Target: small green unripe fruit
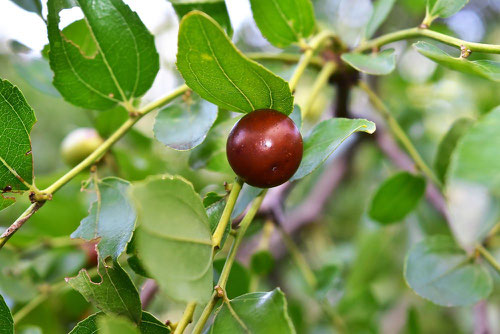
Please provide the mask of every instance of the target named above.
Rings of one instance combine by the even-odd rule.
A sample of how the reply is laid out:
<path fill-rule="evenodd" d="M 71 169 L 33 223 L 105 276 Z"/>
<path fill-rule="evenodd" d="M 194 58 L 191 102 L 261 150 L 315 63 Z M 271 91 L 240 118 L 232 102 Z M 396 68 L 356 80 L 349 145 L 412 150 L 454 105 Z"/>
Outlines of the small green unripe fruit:
<path fill-rule="evenodd" d="M 95 129 L 91 128 L 78 128 L 69 133 L 62 142 L 61 147 L 61 155 L 64 162 L 70 166 L 75 166 L 83 160 L 94 151 L 103 143 L 103 139 L 99 135 Z"/>

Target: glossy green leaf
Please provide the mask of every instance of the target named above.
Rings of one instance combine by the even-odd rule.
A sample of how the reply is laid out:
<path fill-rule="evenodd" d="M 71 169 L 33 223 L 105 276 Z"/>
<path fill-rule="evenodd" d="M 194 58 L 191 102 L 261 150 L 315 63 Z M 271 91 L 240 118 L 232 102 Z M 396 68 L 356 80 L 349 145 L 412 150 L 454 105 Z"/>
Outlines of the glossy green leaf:
<path fill-rule="evenodd" d="M 157 139 L 168 147 L 178 150 L 190 150 L 202 143 L 217 117 L 218 113 L 218 109 L 215 105 L 200 98 L 197 94 L 193 93 L 189 98 L 170 105 L 163 109 L 157 114 L 154 126 L 154 134 Z"/>
<path fill-rule="evenodd" d="M 6 80 L 0 80 L 0 190 L 27 190 L 28 188 L 26 184 L 30 185 L 33 181 L 33 161 L 30 134 L 32 128 L 36 120 L 33 109 L 30 107 L 19 89 Z"/>
<path fill-rule="evenodd" d="M 302 39 L 311 35 L 314 30 L 315 24 L 315 20 L 312 2 L 309 0 L 250 0 L 253 16 L 257 25 L 265 38 L 272 44 L 278 47 L 283 48 L 298 42 Z"/>
<path fill-rule="evenodd" d="M 133 187 L 132 193 L 137 206 L 140 228 L 137 232 L 137 247 L 147 271 L 155 278 L 163 291 L 173 299 L 187 302 L 192 301 L 204 302 L 209 298 L 212 291 L 212 245 L 209 221 L 199 195 L 195 192 L 192 185 L 181 177 L 166 176 L 151 177 Z"/>
<path fill-rule="evenodd" d="M 430 237 L 414 246 L 410 251 L 405 262 L 405 278 L 409 286 L 419 295 L 439 305 L 448 306 L 458 306 L 471 305 L 488 296 L 492 289 L 492 280 L 486 269 L 471 260 L 463 250 L 456 245 L 451 237 L 438 235 Z"/>
<path fill-rule="evenodd" d="M 85 269 L 82 269 L 76 277 L 66 279 L 71 286 L 85 297 L 85 299 L 107 314 L 112 314 L 125 316 L 137 323 L 141 320 L 141 304 L 138 292 L 129 276 L 120 266 L 116 261 L 109 265 L 100 260 L 99 267 L 99 274 L 101 278 L 101 282 L 93 282 Z"/>
<path fill-rule="evenodd" d="M 399 172 L 385 180 L 379 187 L 372 199 L 368 213 L 371 218 L 383 224 L 388 224 L 400 221 L 415 208 L 424 195 L 426 186 L 426 182 L 424 178 L 420 176 L 414 175 L 408 172 Z"/>
<path fill-rule="evenodd" d="M 261 250 L 254 253 L 251 258 L 250 263 L 250 267 L 253 272 L 259 275 L 268 275 L 274 267 L 274 258 L 270 251 L 266 250 Z"/>
<path fill-rule="evenodd" d="M 141 321 L 138 327 L 141 334 L 166 334 L 170 333 L 169 328 L 151 314 L 147 312 L 143 311 Z M 78 323 L 69 334 L 95 334 L 98 330 L 97 323 L 97 319 L 104 316 L 104 313 L 100 312 L 90 316 L 83 320 Z"/>
<path fill-rule="evenodd" d="M 76 45 L 71 42 L 59 29 L 59 12 L 63 6 L 59 1 L 52 0 L 48 1 L 48 33 L 50 45 L 50 51 L 49 55 L 51 67 L 54 72 L 54 85 L 66 100 L 78 106 L 100 110 L 109 109 L 120 102 L 129 101 L 144 94 L 151 86 L 159 68 L 159 58 L 155 48 L 153 36 L 149 32 L 136 14 L 120 0 L 102 0 L 97 3 L 80 0 L 76 0 L 84 15 L 86 24 L 97 47 L 95 53 L 89 56 Z"/>
<path fill-rule="evenodd" d="M 479 119 L 461 138 L 452 156 L 446 177 L 446 197 L 448 201 L 449 216 L 452 229 L 456 238 L 462 246 L 468 249 L 474 247 L 475 243 L 482 241 L 500 217 L 500 159 L 498 159 L 500 143 L 500 106 L 493 110 Z"/>
<path fill-rule="evenodd" d="M 427 11 L 432 18 L 441 17 L 445 18 L 450 16 L 456 13 L 466 5 L 470 0 L 427 0 Z"/>
<path fill-rule="evenodd" d="M 13 321 L 11 312 L 9 308 L 6 304 L 3 297 L 0 294 L 0 334 L 14 334 L 14 323 Z"/>
<path fill-rule="evenodd" d="M 241 264 L 237 261 L 235 261 L 232 266 L 230 271 L 226 288 L 226 294 L 229 299 L 235 298 L 249 292 L 250 279 L 250 275 L 248 270 Z M 221 258 L 214 261 L 213 265 L 214 269 L 214 282 L 218 281 L 226 260 L 225 258 Z"/>
<path fill-rule="evenodd" d="M 293 97 L 287 82 L 245 56 L 234 46 L 228 37 L 214 20 L 202 12 L 194 11 L 184 16 L 180 24 L 178 42 L 177 66 L 187 85 L 203 98 L 227 110 L 245 113 L 258 109 L 269 108 L 275 109 L 288 115 L 293 110 Z"/>
<path fill-rule="evenodd" d="M 394 49 L 389 49 L 383 51 L 379 53 L 365 54 L 357 53 L 343 53 L 341 57 L 344 61 L 359 71 L 369 74 L 376 75 L 385 75 L 391 73 L 395 68 L 395 60 Z"/>
<path fill-rule="evenodd" d="M 500 82 L 500 62 L 489 60 L 482 60 L 470 61 L 464 58 L 456 58 L 451 56 L 434 45 L 421 41 L 412 45 L 418 52 L 439 64 L 454 70 L 479 76 L 496 82 Z"/>
<path fill-rule="evenodd" d="M 396 0 L 376 0 L 373 4 L 373 12 L 371 17 L 368 23 L 365 28 L 365 38 L 371 38 L 380 26 L 386 19 L 388 15 L 392 9 Z"/>
<path fill-rule="evenodd" d="M 451 127 L 442 139 L 439 144 L 434 163 L 434 167 L 437 175 L 442 182 L 444 182 L 446 173 L 450 162 L 451 156 L 458 142 L 467 130 L 471 127 L 475 120 L 468 118 L 460 118 L 453 123 Z"/>
<path fill-rule="evenodd" d="M 259 292 L 246 294 L 229 301 L 230 308 L 227 303 L 223 303 L 217 312 L 214 322 L 210 328 L 209 333 L 220 334 L 255 333 L 278 333 L 282 334 L 291 333 L 296 333 L 293 324 L 288 314 L 286 298 L 282 291 L 278 288 L 268 292 Z"/>
<path fill-rule="evenodd" d="M 14 3 L 27 11 L 35 13 L 42 17 L 42 5 L 40 0 L 10 0 Z"/>
<path fill-rule="evenodd" d="M 89 241 L 99 238 L 99 242 L 97 247 L 101 258 L 106 259 L 109 255 L 115 260 L 125 249 L 132 236 L 135 226 L 136 214 L 132 204 L 128 198 L 128 190 L 131 184 L 124 180 L 113 177 L 108 177 L 97 181 L 97 185 L 94 181 L 89 186 L 91 191 L 95 191 L 96 199 L 91 205 L 88 216 L 82 220 L 79 227 L 71 235 L 72 238 L 80 238 Z"/>
<path fill-rule="evenodd" d="M 332 154 L 343 141 L 356 132 L 365 132 L 371 134 L 375 131 L 375 125 L 373 122 L 363 119 L 334 118 L 322 122 L 318 124 L 304 141 L 304 147 L 303 158 L 298 170 L 290 180 L 291 181 L 300 179 L 314 171 L 317 168 Z"/>
<path fill-rule="evenodd" d="M 184 17 L 185 15 L 194 10 L 198 10 L 207 14 L 211 17 L 230 35 L 232 34 L 232 28 L 226 5 L 224 0 L 170 0 L 174 9 L 179 17 L 180 18 Z"/>
<path fill-rule="evenodd" d="M 125 318 L 106 315 L 101 316 L 96 319 L 98 329 L 98 333 L 103 334 L 138 334 L 140 333 L 137 327 L 129 320 Z"/>

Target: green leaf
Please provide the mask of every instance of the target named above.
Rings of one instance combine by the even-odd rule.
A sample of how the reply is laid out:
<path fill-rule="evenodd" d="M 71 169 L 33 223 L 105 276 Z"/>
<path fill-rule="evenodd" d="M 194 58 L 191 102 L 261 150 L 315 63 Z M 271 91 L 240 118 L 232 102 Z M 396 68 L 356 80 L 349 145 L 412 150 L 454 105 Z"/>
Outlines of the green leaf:
<path fill-rule="evenodd" d="M 454 70 L 479 76 L 496 82 L 500 82 L 500 62 L 489 60 L 484 60 L 470 61 L 464 58 L 456 58 L 451 56 L 437 47 L 429 43 L 420 41 L 412 45 L 418 52 L 439 64 Z"/>
<path fill-rule="evenodd" d="M 265 38 L 272 44 L 280 48 L 284 48 L 305 38 L 311 35 L 314 30 L 315 24 L 315 20 L 313 6 L 311 0 L 250 0 L 253 16 L 257 25 Z"/>
<path fill-rule="evenodd" d="M 372 134 L 375 130 L 375 123 L 364 119 L 333 118 L 322 122 L 318 124 L 304 141 L 304 149 L 302 161 L 296 173 L 292 177 L 290 181 L 298 180 L 311 173 L 317 168 L 337 149 L 339 145 L 351 135 L 360 131 Z"/>
<path fill-rule="evenodd" d="M 242 295 L 249 292 L 250 279 L 250 275 L 247 269 L 236 260 L 231 268 L 228 279 L 226 290 L 227 297 L 231 299 Z M 218 281 L 226 260 L 225 258 L 215 260 L 213 263 L 214 271 L 214 282 Z"/>
<path fill-rule="evenodd" d="M 135 227 L 136 215 L 133 207 L 128 198 L 128 191 L 130 183 L 124 180 L 113 177 L 108 177 L 97 181 L 97 185 L 94 181 L 88 186 L 93 186 L 96 195 L 96 199 L 91 205 L 88 216 L 82 220 L 79 227 L 71 234 L 71 238 L 81 238 L 88 241 L 99 238 L 98 249 L 100 258 L 105 259 L 109 256 L 116 260 L 125 249 L 132 236 L 133 231 Z"/>
<path fill-rule="evenodd" d="M 387 179 L 380 185 L 372 199 L 368 213 L 371 218 L 383 224 L 388 224 L 400 221 L 416 207 L 423 196 L 425 192 L 426 182 L 424 178 L 420 176 L 414 175 L 408 172 L 400 172 L 393 175 Z"/>
<path fill-rule="evenodd" d="M 234 174 L 227 160 L 226 153 L 226 144 L 228 135 L 231 129 L 238 118 L 231 118 L 215 126 L 208 134 L 204 142 L 194 149 L 192 151 L 189 157 L 188 163 L 191 168 L 196 169 L 205 168 L 211 171 L 232 175 Z"/>
<path fill-rule="evenodd" d="M 427 0 L 427 11 L 432 18 L 440 17 L 445 18 L 451 16 L 456 13 L 461 9 L 467 4 L 469 0 Z"/>
<path fill-rule="evenodd" d="M 467 130 L 471 127 L 475 120 L 468 118 L 460 118 L 453 123 L 451 127 L 446 134 L 442 139 L 439 144 L 437 152 L 435 158 L 434 166 L 437 175 L 439 179 L 443 182 L 445 181 L 445 177 L 450 161 L 452 153 L 453 153 L 458 142 Z"/>
<path fill-rule="evenodd" d="M 50 96 L 56 97 L 60 97 L 59 93 L 52 84 L 52 79 L 53 75 L 48 60 L 41 58 L 35 58 L 25 59 L 18 57 L 14 59 L 13 66 L 19 76 L 31 86 L 41 92 Z"/>
<path fill-rule="evenodd" d="M 33 163 L 31 142 L 30 135 L 31 130 L 36 120 L 33 109 L 28 104 L 19 89 L 6 80 L 0 80 L 0 191 L 21 190 L 27 190 L 29 185 L 33 183 Z"/>
<path fill-rule="evenodd" d="M 169 328 L 148 312 L 142 311 L 142 319 L 139 325 L 139 329 L 141 334 L 166 334 L 170 333 Z M 78 323 L 69 334 L 93 334 L 97 333 L 98 329 L 97 324 L 97 319 L 101 317 L 105 316 L 104 313 L 100 312 L 90 316 L 83 320 Z"/>
<path fill-rule="evenodd" d="M 3 297 L 0 294 L 0 334 L 14 334 L 14 323 L 13 321 L 11 312 L 9 308 L 6 304 Z"/>
<path fill-rule="evenodd" d="M 300 106 L 295 104 L 292 113 L 288 116 L 292 119 L 299 130 L 300 132 L 302 125 L 302 116 Z"/>
<path fill-rule="evenodd" d="M 500 217 L 500 160 L 498 156 L 498 149 L 500 145 L 500 106 L 479 119 L 461 138 L 453 154 L 448 168 L 446 184 L 446 197 L 448 201 L 449 217 L 452 229 L 456 238 L 461 245 L 468 249 L 474 247 L 475 243 L 481 243 Z"/>
<path fill-rule="evenodd" d="M 211 234 L 213 235 L 217 227 L 221 217 L 226 204 L 226 197 L 221 197 L 214 193 L 209 193 L 210 198 L 206 196 L 203 200 L 203 203 L 205 207 L 209 222 Z M 222 249 L 225 242 L 230 232 L 231 228 L 231 224 L 227 224 L 227 225 L 222 238 L 221 243 L 220 249 Z M 208 202 L 215 201 L 207 205 Z M 219 198 L 216 200 L 214 199 Z"/>
<path fill-rule="evenodd" d="M 470 259 L 465 252 L 456 245 L 451 237 L 439 235 L 430 237 L 414 246 L 410 251 L 405 262 L 405 278 L 409 286 L 419 295 L 439 305 L 446 306 L 458 306 L 471 305 L 488 296 L 492 289 L 492 280 L 488 272 L 481 266 Z"/>
<path fill-rule="evenodd" d="M 234 219 L 241 215 L 248 206 L 263 190 L 263 189 L 251 186 L 245 183 L 242 188 L 236 202 L 231 215 L 231 219 Z"/>
<path fill-rule="evenodd" d="M 282 334 L 289 333 L 296 333 L 287 310 L 287 303 L 283 292 L 278 288 L 268 292 L 262 292 L 250 293 L 243 295 L 223 304 L 218 310 L 214 322 L 211 327 L 209 333 L 225 334 L 248 333 L 278 333 Z"/>
<path fill-rule="evenodd" d="M 42 13 L 42 5 L 40 0 L 10 0 L 14 3 L 27 11 L 32 12 L 37 14 L 41 17 L 43 18 Z"/>
<path fill-rule="evenodd" d="M 395 60 L 394 49 L 389 49 L 383 51 L 379 53 L 365 54 L 357 53 L 343 53 L 341 58 L 350 65 L 357 70 L 368 74 L 377 75 L 385 75 L 391 73 L 395 68 Z"/>
<path fill-rule="evenodd" d="M 317 279 L 317 284 L 315 293 L 317 299 L 321 300 L 333 294 L 340 294 L 341 276 L 341 271 L 339 267 L 335 265 L 327 265 L 314 273 Z"/>
<path fill-rule="evenodd" d="M 33 281 L 33 276 L 30 270 L 28 270 L 20 258 L 19 254 L 8 248 L 4 248 L 0 253 L 0 290 L 5 297 L 19 303 L 26 303 L 37 296 L 40 293 Z"/>
<path fill-rule="evenodd" d="M 203 302 L 209 299 L 212 291 L 212 256 L 213 250 L 209 222 L 200 198 L 194 190 L 192 185 L 180 177 L 166 176 L 159 176 L 149 178 L 133 187 L 132 194 L 137 206 L 140 228 L 137 232 L 137 247 L 147 271 L 155 278 L 160 286 L 167 295 L 176 300 L 188 302 L 193 301 Z"/>
<path fill-rule="evenodd" d="M 261 250 L 254 253 L 251 258 L 250 263 L 250 267 L 253 272 L 259 275 L 268 275 L 274 267 L 274 258 L 272 254 L 267 250 Z"/>
<path fill-rule="evenodd" d="M 101 137 L 106 138 L 110 136 L 114 132 L 129 118 L 129 114 L 124 107 L 120 106 L 115 108 L 101 112 L 97 115 L 94 122 L 95 128 L 98 132 Z"/>
<path fill-rule="evenodd" d="M 232 28 L 229 16 L 227 10 L 226 5 L 224 0 L 170 0 L 171 3 L 179 18 L 183 17 L 191 11 L 196 10 L 203 12 L 207 14 L 211 17 L 230 35 L 232 34 Z"/>
<path fill-rule="evenodd" d="M 365 38 L 370 39 L 380 26 L 386 19 L 388 15 L 392 9 L 396 0 L 376 0 L 373 5 L 373 12 L 371 17 L 368 23 L 365 28 Z"/>
<path fill-rule="evenodd" d="M 247 113 L 257 109 L 272 108 L 288 115 L 293 110 L 293 97 L 287 82 L 245 56 L 234 46 L 228 37 L 214 20 L 202 12 L 194 11 L 184 16 L 180 24 L 178 42 L 177 67 L 188 85 L 203 98 L 225 109 L 238 112 Z"/>
<path fill-rule="evenodd" d="M 49 55 L 51 67 L 54 72 L 54 85 L 67 101 L 82 107 L 100 110 L 109 109 L 121 102 L 128 102 L 134 98 L 143 95 L 151 86 L 159 68 L 159 57 L 156 51 L 153 37 L 134 12 L 120 0 L 102 0 L 97 3 L 80 0 L 75 1 L 80 7 L 83 12 L 91 36 L 97 47 L 91 57 L 87 55 L 88 49 L 82 51 L 78 46 L 72 43 L 64 33 L 59 31 L 59 12 L 63 7 L 61 3 L 55 0 L 49 0 L 48 5 L 48 33 L 50 45 L 50 51 Z"/>
<path fill-rule="evenodd" d="M 113 261 L 111 266 L 101 261 L 99 261 L 99 274 L 102 280 L 97 283 L 92 281 L 85 269 L 82 269 L 76 277 L 65 279 L 72 287 L 83 295 L 85 299 L 107 314 L 123 315 L 137 323 L 141 320 L 141 304 L 138 292 L 129 276 L 120 266 L 117 262 Z"/>
<path fill-rule="evenodd" d="M 213 104 L 201 99 L 197 94 L 193 93 L 189 99 L 170 105 L 163 109 L 157 114 L 154 126 L 154 134 L 157 139 L 168 147 L 178 150 L 190 150 L 202 143 L 217 117 L 218 113 L 218 108 Z"/>
<path fill-rule="evenodd" d="M 9 196 L 2 193 L 0 193 L 0 211 L 6 208 L 15 203 L 15 198 L 11 197 L 7 197 Z"/>
<path fill-rule="evenodd" d="M 131 322 L 125 318 L 113 316 L 104 315 L 96 319 L 99 334 L 138 334 L 140 333 L 136 326 Z"/>

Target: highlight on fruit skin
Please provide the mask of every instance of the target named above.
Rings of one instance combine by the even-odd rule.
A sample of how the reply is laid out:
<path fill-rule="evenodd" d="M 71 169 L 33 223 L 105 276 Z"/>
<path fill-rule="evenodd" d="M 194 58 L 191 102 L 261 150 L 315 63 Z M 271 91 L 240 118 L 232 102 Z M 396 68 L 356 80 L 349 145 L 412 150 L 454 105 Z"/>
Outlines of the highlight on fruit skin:
<path fill-rule="evenodd" d="M 226 147 L 227 158 L 232 169 L 244 182 L 252 186 L 263 188 L 270 188 L 282 184 L 291 178 L 297 170 L 301 162 L 303 151 L 303 141 L 300 132 L 293 121 L 284 114 L 272 109 L 260 109 L 247 114 L 236 123 L 229 135 Z"/>
<path fill-rule="evenodd" d="M 99 135 L 95 129 L 91 128 L 77 128 L 68 134 L 64 139 L 61 145 L 61 157 L 66 164 L 70 166 L 75 166 L 93 152 L 103 143 L 103 139 Z"/>

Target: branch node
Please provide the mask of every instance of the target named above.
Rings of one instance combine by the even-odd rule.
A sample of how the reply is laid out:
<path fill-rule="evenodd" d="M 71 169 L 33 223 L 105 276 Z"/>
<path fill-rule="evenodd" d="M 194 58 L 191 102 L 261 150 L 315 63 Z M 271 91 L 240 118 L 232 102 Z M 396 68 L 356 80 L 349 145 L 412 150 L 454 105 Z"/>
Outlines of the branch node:
<path fill-rule="evenodd" d="M 218 285 L 217 284 L 214 288 L 215 292 L 216 291 L 218 299 L 219 298 L 223 298 L 225 297 L 225 293 L 223 288 Z"/>
<path fill-rule="evenodd" d="M 472 52 L 468 47 L 462 44 L 461 46 L 460 44 L 460 49 L 461 53 L 460 58 L 464 58 L 464 59 L 469 57 Z"/>

